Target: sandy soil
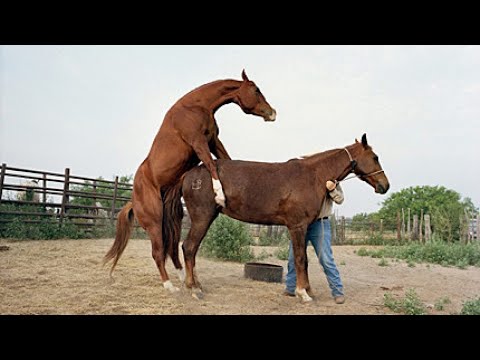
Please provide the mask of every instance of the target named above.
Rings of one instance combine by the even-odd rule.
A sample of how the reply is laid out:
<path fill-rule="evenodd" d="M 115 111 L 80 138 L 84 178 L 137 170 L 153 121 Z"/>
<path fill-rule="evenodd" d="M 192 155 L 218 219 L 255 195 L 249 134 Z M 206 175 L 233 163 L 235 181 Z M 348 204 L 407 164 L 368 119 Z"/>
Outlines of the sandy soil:
<path fill-rule="evenodd" d="M 360 246 L 335 246 L 333 252 L 345 285 L 346 303 L 338 306 L 331 299 L 325 277 L 311 248 L 309 252 L 310 263 L 309 267 L 311 284 L 316 296 L 311 303 L 303 304 L 297 299 L 281 295 L 285 284 L 261 282 L 243 278 L 243 264 L 215 261 L 199 257 L 197 261 L 197 272 L 205 293 L 205 299 L 199 300 L 192 298 L 189 291 L 183 288 L 176 294 L 168 293 L 161 284 L 158 272 L 150 254 L 150 242 L 146 240 L 131 240 L 114 273 L 114 281 L 109 278 L 108 269 L 101 266 L 102 258 L 112 243 L 113 239 L 88 240 L 14 241 L 0 238 L 0 314 L 286 314 L 394 314 L 391 310 L 383 306 L 383 295 L 390 292 L 396 296 L 404 296 L 408 289 L 413 288 L 432 314 L 454 314 L 461 310 L 463 301 L 480 296 L 480 269 L 472 267 L 462 269 L 422 264 L 409 268 L 405 262 L 389 260 L 389 266 L 382 267 L 378 265 L 379 259 L 358 256 L 354 252 Z M 434 310 L 433 305 L 441 298 L 447 298 L 452 302 L 445 305 L 443 312 Z M 175 286 L 182 287 L 170 260 L 167 268 Z M 272 256 L 261 261 L 281 265 L 286 272 L 286 261 L 278 260 Z M 273 253 L 274 248 L 255 247 L 253 251 Z"/>

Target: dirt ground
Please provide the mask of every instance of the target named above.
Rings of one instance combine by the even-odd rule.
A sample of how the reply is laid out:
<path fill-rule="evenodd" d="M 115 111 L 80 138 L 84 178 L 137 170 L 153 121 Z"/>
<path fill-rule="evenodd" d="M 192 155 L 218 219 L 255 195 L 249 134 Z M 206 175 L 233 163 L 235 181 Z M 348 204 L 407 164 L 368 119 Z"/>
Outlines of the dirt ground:
<path fill-rule="evenodd" d="M 383 306 L 383 297 L 387 292 L 403 297 L 408 289 L 413 287 L 430 314 L 456 314 L 462 309 L 462 302 L 480 296 L 480 268 L 470 267 L 466 269 L 450 268 L 434 265 L 419 264 L 410 268 L 405 262 L 388 260 L 389 266 L 378 266 L 379 259 L 358 256 L 354 252 L 360 246 L 335 246 L 333 252 L 345 286 L 346 303 L 342 305 L 336 305 L 331 298 L 325 277 L 312 250 L 309 246 L 309 268 L 310 280 L 315 296 L 312 303 L 302 304 L 298 299 L 281 295 L 285 284 L 261 282 L 243 278 L 243 264 L 211 260 L 197 257 L 197 272 L 205 293 L 203 301 L 193 298 L 187 290 L 182 287 L 170 260 L 167 267 L 173 283 L 182 290 L 173 295 L 163 288 L 154 261 L 150 256 L 150 240 L 131 240 L 116 269 L 113 280 L 109 279 L 108 268 L 102 268 L 101 261 L 114 239 L 87 240 L 13 241 L 0 238 L 0 314 L 286 314 L 394 314 L 391 310 Z M 440 298 L 447 298 L 452 302 L 445 305 L 443 312 L 435 310 L 433 306 Z M 271 256 L 261 261 L 283 266 L 286 273 L 286 262 Z M 256 254 L 263 252 L 273 253 L 274 248 L 254 247 Z"/>

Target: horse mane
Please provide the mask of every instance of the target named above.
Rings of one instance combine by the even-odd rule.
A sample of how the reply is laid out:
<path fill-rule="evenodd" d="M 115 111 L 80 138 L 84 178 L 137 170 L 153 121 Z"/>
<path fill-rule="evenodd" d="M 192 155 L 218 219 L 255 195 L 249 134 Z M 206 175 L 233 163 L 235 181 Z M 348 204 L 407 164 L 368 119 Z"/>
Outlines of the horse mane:
<path fill-rule="evenodd" d="M 310 159 L 315 157 L 316 159 L 324 157 L 326 157 L 333 154 L 333 153 L 346 148 L 351 151 L 355 150 L 352 148 L 361 143 L 356 142 L 356 143 L 339 148 L 331 149 L 325 151 L 314 153 L 303 155 L 297 158 L 298 159 L 303 160 Z M 372 148 L 369 146 L 368 144 L 368 148 Z"/>
<path fill-rule="evenodd" d="M 337 148 L 335 149 L 331 149 L 321 152 L 306 154 L 299 157 L 299 159 L 306 159 L 319 156 L 327 156 L 331 154 L 335 151 L 339 150 L 341 150 Z"/>
<path fill-rule="evenodd" d="M 183 96 L 184 97 L 191 94 L 204 89 L 208 87 L 212 87 L 216 85 L 224 84 L 224 86 L 223 90 L 226 92 L 230 92 L 237 89 L 241 86 L 242 82 L 242 81 L 231 79 L 225 79 L 223 80 L 216 80 L 199 86 L 190 91 Z"/>

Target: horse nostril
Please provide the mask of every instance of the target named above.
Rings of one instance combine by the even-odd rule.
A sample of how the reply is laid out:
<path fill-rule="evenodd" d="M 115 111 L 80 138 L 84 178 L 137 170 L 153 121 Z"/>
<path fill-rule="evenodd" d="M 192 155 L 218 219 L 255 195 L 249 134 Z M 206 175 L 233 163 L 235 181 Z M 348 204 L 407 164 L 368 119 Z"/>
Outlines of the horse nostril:
<path fill-rule="evenodd" d="M 379 184 L 378 183 L 377 189 L 380 194 L 385 194 L 388 190 L 390 186 L 388 182 L 385 187 L 383 185 Z"/>
<path fill-rule="evenodd" d="M 271 121 L 275 121 L 276 117 L 276 113 L 275 109 L 272 109 L 271 113 L 269 117 L 270 122 Z"/>

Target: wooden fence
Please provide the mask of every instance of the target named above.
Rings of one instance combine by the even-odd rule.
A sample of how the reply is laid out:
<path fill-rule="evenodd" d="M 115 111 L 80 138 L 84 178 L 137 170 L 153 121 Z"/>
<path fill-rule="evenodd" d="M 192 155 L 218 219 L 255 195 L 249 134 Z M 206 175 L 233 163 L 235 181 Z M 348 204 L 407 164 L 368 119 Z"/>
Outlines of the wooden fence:
<path fill-rule="evenodd" d="M 119 182 L 118 176 L 112 181 L 72 175 L 69 168 L 65 169 L 64 173 L 58 173 L 10 167 L 3 163 L 1 167 L 0 178 L 0 205 L 9 204 L 13 206 L 0 206 L 0 227 L 18 217 L 24 217 L 24 222 L 38 223 L 43 218 L 48 217 L 57 221 L 61 224 L 68 218 L 75 225 L 91 227 L 106 224 L 105 219 L 113 223 L 118 212 L 130 198 L 132 184 Z"/>
<path fill-rule="evenodd" d="M 60 224 L 67 220 L 75 225 L 91 229 L 95 226 L 114 225 L 118 213 L 131 196 L 132 184 L 119 181 L 118 176 L 112 181 L 72 175 L 68 167 L 62 173 L 58 173 L 10 167 L 3 162 L 0 173 L 0 229 L 16 219 L 28 223 L 40 223 L 47 218 Z M 390 219 L 388 227 L 382 219 L 379 223 L 367 222 L 353 227 L 350 219 L 340 216 L 332 216 L 332 244 L 343 244 L 359 242 L 377 236 L 399 240 L 427 241 L 432 235 L 430 216 L 422 213 L 418 216 L 402 209 L 395 219 Z M 480 229 L 480 218 L 478 214 L 466 214 L 460 218 L 461 229 L 460 240 L 466 242 L 479 239 Z M 258 238 L 262 232 L 268 237 L 279 237 L 288 230 L 283 226 L 272 226 L 249 224 L 251 235 Z M 190 229 L 190 221 L 186 210 L 182 225 L 184 230 Z M 385 231 L 387 227 L 394 230 Z"/>

